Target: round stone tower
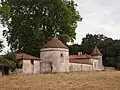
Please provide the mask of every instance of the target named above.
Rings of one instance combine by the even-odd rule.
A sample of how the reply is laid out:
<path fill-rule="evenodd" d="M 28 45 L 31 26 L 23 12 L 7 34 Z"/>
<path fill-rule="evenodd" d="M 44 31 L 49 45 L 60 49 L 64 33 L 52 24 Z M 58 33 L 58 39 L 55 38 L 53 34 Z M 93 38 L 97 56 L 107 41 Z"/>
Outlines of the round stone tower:
<path fill-rule="evenodd" d="M 102 58 L 102 54 L 97 47 L 96 45 L 92 53 L 91 54 L 92 58 L 95 60 L 97 60 L 97 69 L 99 70 L 103 70 L 103 65 Z"/>
<path fill-rule="evenodd" d="M 69 70 L 69 51 L 68 47 L 65 46 L 58 38 L 54 37 L 47 43 L 47 44 L 43 46 L 43 47 L 40 51 L 40 59 L 47 61 L 53 62 L 52 63 L 52 72 L 68 72 Z"/>

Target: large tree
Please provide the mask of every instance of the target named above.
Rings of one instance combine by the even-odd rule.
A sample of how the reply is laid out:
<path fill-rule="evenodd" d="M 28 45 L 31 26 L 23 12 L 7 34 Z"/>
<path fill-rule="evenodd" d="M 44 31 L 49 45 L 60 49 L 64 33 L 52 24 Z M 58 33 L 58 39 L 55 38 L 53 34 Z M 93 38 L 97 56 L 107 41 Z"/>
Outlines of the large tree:
<path fill-rule="evenodd" d="M 4 42 L 1 40 L 0 41 L 0 53 L 2 51 L 3 47 L 4 47 L 2 43 Z"/>
<path fill-rule="evenodd" d="M 77 21 L 80 21 L 80 16 L 78 12 L 77 10 L 76 12 L 76 5 L 73 0 L 31 0 L 2 0 L 1 11 L 2 20 L 3 24 L 7 24 L 8 28 L 8 31 L 4 31 L 4 35 L 7 39 L 8 43 L 10 46 L 12 51 L 18 50 L 16 51 L 21 52 L 23 52 L 28 53 L 34 55 L 39 54 L 39 49 L 50 39 L 54 36 L 56 36 L 66 44 L 67 42 L 72 41 L 75 39 L 75 34 L 76 36 L 75 30 L 77 26 Z"/>

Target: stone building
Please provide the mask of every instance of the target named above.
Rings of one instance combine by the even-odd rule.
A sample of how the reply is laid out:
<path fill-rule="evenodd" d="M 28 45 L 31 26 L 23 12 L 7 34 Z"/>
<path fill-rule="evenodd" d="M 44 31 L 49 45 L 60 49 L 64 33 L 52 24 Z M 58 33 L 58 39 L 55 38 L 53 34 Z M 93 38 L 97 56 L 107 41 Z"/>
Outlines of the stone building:
<path fill-rule="evenodd" d="M 69 51 L 68 47 L 67 47 L 59 40 L 55 37 L 51 39 L 40 51 L 40 59 L 45 60 L 43 61 L 48 61 L 52 63 L 52 72 L 68 72 L 69 70 Z"/>
<path fill-rule="evenodd" d="M 93 69 L 98 70 L 103 70 L 104 69 L 102 59 L 102 55 L 98 48 L 97 47 L 96 45 L 95 48 L 91 54 L 91 61 L 93 64 Z"/>
<path fill-rule="evenodd" d="M 22 63 L 22 68 L 21 66 L 22 73 L 27 74 L 36 74 L 43 73 L 60 72 L 64 72 L 81 71 L 86 71 L 99 70 L 103 70 L 102 59 L 102 55 L 98 48 L 96 46 L 91 55 L 83 54 L 80 52 L 78 52 L 78 55 L 70 55 L 69 57 L 69 51 L 68 47 L 63 44 L 58 38 L 54 37 L 45 45 L 43 47 L 40 51 L 40 58 L 37 58 L 33 56 L 23 53 L 16 54 L 16 57 L 18 61 Z"/>
<path fill-rule="evenodd" d="M 36 57 L 23 53 L 18 53 L 17 55 L 16 53 L 16 57 L 17 61 L 21 64 L 21 68 L 20 66 L 18 70 L 20 72 L 18 73 L 31 74 L 35 74 L 39 73 L 40 69 L 40 59 Z"/>
<path fill-rule="evenodd" d="M 70 55 L 69 58 L 69 62 L 70 62 L 69 66 L 69 70 L 72 71 L 92 71 L 93 69 L 93 65 L 91 61 L 90 62 L 91 56 L 90 55 L 84 54 L 81 53 L 80 55 L 78 52 L 78 55 Z"/>
<path fill-rule="evenodd" d="M 82 54 L 83 53 L 79 54 L 78 52 L 78 55 L 71 55 L 69 56 L 70 60 L 69 58 L 70 64 L 70 69 L 68 70 L 73 71 L 86 71 L 99 70 L 103 70 L 104 68 L 102 62 L 102 55 L 98 48 L 96 47 L 98 46 L 96 46 L 91 54 L 92 55 Z"/>

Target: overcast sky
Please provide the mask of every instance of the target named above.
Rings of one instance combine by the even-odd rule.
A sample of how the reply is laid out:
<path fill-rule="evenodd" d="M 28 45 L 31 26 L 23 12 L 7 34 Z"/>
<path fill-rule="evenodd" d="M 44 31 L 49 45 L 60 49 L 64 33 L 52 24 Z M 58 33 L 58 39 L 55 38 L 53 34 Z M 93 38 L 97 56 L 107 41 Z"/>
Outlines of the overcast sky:
<path fill-rule="evenodd" d="M 119 31 L 120 27 L 120 0 L 75 0 L 75 1 L 77 4 L 78 5 L 77 9 L 82 17 L 83 17 L 83 21 L 82 22 L 78 22 L 78 26 L 76 30 L 76 34 L 77 32 L 75 43 L 81 43 L 82 38 L 88 33 L 95 34 L 104 34 L 106 36 L 110 37 L 114 39 L 120 39 L 120 29 Z M 2 27 L 0 30 L 0 39 L 3 39 L 2 34 Z M 8 49 L 8 47 L 6 47 L 3 52 L 7 51 Z M 4 44 L 6 43 L 5 41 Z"/>
<path fill-rule="evenodd" d="M 120 37 L 120 0 L 74 0 L 77 2 L 78 6 L 77 8 L 80 14 L 83 18 L 83 21 L 78 23 L 78 26 L 76 30 L 77 34 L 76 38 L 77 38 L 75 42 L 80 43 L 82 38 L 83 36 L 84 38 L 87 33 L 97 34 L 101 33 L 99 34 L 104 34 L 105 36 L 112 37 L 114 39 L 119 39 Z"/>

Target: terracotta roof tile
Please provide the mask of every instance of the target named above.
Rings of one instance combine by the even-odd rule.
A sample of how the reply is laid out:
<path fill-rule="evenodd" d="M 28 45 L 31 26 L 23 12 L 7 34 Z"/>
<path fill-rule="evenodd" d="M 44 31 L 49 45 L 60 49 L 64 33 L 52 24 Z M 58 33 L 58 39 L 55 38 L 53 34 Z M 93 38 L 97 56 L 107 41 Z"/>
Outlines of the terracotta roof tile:
<path fill-rule="evenodd" d="M 49 41 L 48 42 L 47 44 L 42 47 L 44 48 L 63 48 L 68 49 L 68 47 L 63 44 L 58 38 L 54 37 Z"/>
<path fill-rule="evenodd" d="M 39 58 L 32 56 L 28 54 L 23 53 L 19 53 L 17 54 L 16 55 L 16 59 L 19 60 L 25 59 L 26 60 L 41 60 Z"/>
<path fill-rule="evenodd" d="M 83 55 L 70 55 L 69 58 L 72 59 L 90 59 L 91 57 L 92 56 L 85 54 L 81 54 Z"/>
<path fill-rule="evenodd" d="M 98 46 L 96 46 L 91 54 L 91 56 L 98 56 L 98 55 L 102 56 L 102 54 L 97 47 Z"/>
<path fill-rule="evenodd" d="M 86 54 L 81 54 L 83 55 L 70 55 L 69 57 L 69 61 L 70 63 L 74 63 L 87 64 L 93 64 L 91 63 L 90 63 L 89 58 L 90 60 L 91 56 Z"/>
<path fill-rule="evenodd" d="M 89 60 L 84 60 L 74 59 L 70 59 L 69 62 L 72 63 L 77 63 L 84 64 L 88 64 L 92 65 L 92 62 L 91 64 Z"/>

